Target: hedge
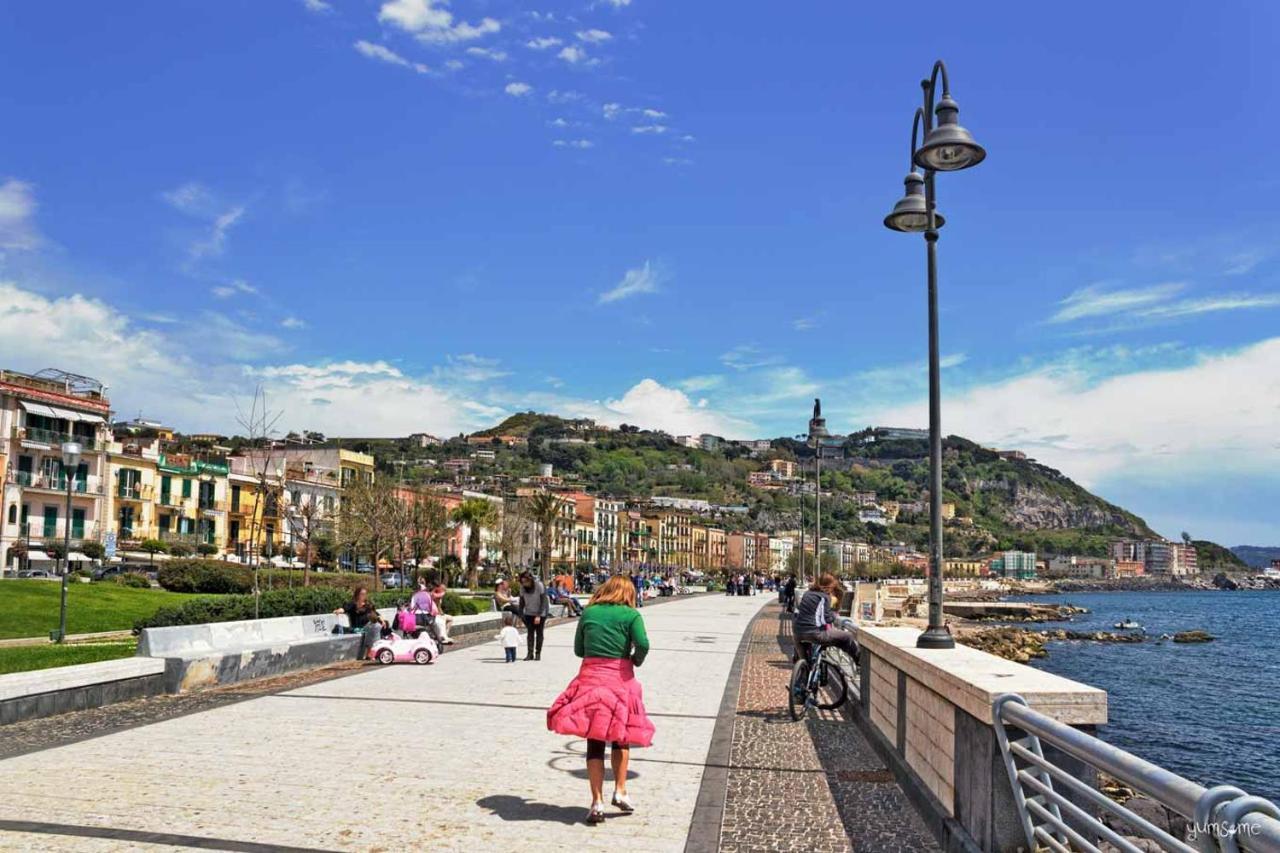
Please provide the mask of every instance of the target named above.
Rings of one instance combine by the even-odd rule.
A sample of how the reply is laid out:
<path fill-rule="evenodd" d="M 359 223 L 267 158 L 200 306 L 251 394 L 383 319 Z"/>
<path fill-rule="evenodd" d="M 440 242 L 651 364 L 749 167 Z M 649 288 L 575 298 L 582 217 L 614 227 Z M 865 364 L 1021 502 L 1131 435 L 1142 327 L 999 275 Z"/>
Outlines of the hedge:
<path fill-rule="evenodd" d="M 202 559 L 172 559 L 160 565 L 157 572 L 157 579 L 161 587 L 172 592 L 215 594 L 248 593 L 253 589 L 252 570 L 248 567 L 223 561 Z"/>
<path fill-rule="evenodd" d="M 254 596 L 250 594 L 236 594 L 207 598 L 198 598 L 174 607 L 161 608 L 148 618 L 138 620 L 134 625 L 135 634 L 148 627 L 162 627 L 255 619 Z M 350 590 L 312 586 L 263 592 L 259 597 L 257 618 L 268 618 L 329 613 L 339 608 L 350 599 Z M 442 605 L 445 612 L 452 616 L 489 611 L 488 599 L 467 599 L 452 593 L 446 593 Z M 378 608 L 394 607 L 396 602 L 407 600 L 407 596 L 397 591 L 375 593 L 371 598 Z"/>

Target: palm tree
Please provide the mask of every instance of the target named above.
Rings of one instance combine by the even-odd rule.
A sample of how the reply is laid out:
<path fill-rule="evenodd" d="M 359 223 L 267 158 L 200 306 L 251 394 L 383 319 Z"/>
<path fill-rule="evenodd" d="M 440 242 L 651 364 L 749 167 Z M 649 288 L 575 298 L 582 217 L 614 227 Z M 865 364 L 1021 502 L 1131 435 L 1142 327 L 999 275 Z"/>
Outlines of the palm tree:
<path fill-rule="evenodd" d="M 469 526 L 469 533 L 467 549 L 467 586 L 474 590 L 479 584 L 479 565 L 481 542 L 481 531 L 483 527 L 492 526 L 496 518 L 496 512 L 493 504 L 488 500 L 480 498 L 473 498 L 465 500 L 451 512 L 451 520 L 456 524 L 465 524 Z"/>
<path fill-rule="evenodd" d="M 555 529 L 555 525 L 561 513 L 561 501 L 554 493 L 541 491 L 528 500 L 528 510 L 530 518 L 539 526 L 541 563 L 541 572 L 543 583 L 549 577 Z"/>

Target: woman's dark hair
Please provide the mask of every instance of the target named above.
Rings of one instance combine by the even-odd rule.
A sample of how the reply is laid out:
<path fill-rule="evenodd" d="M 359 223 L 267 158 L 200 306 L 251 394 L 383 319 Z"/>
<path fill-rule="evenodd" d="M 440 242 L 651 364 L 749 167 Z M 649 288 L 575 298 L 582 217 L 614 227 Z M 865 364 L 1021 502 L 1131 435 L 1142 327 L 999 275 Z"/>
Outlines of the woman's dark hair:
<path fill-rule="evenodd" d="M 357 600 L 362 592 L 367 595 L 368 593 L 367 587 L 361 585 L 354 587 L 352 595 L 353 600 Z"/>

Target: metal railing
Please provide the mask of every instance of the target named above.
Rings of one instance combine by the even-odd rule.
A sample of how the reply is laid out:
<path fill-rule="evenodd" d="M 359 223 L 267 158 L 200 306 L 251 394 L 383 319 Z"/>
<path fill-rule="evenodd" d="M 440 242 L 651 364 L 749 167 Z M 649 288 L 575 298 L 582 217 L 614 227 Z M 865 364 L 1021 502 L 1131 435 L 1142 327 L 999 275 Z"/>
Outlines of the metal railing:
<path fill-rule="evenodd" d="M 151 500 L 154 488 L 150 485 L 135 485 L 131 486 L 123 484 L 119 484 L 116 491 L 116 495 L 119 499 L 135 501 L 147 501 Z"/>
<path fill-rule="evenodd" d="M 95 437 L 50 430 L 29 426 L 21 427 L 21 438 L 26 440 L 43 444 L 54 445 L 75 441 L 81 444 L 83 450 L 90 451 L 101 449 L 98 441 Z"/>
<path fill-rule="evenodd" d="M 993 702 L 993 724 L 1029 848 L 1097 853 L 1103 840 L 1124 853 L 1141 853 L 1146 849 L 1129 839 L 1136 837 L 1154 841 L 1161 849 L 1181 853 L 1280 853 L 1280 808 L 1264 798 L 1250 796 L 1239 788 L 1223 785 L 1208 789 L 1030 708 L 1021 696 L 1004 693 Z M 1124 807 L 1046 758 L 1043 744 L 1114 778 L 1192 822 L 1188 839 L 1180 839 Z M 1110 827 L 1096 816 L 1105 814 L 1125 830 Z M 1012 741 L 1007 726 L 1020 731 L 1022 736 Z"/>
<path fill-rule="evenodd" d="M 184 496 L 180 493 L 161 491 L 158 503 L 162 506 L 172 508 L 185 509 L 190 498 Z"/>
<path fill-rule="evenodd" d="M 40 472 L 18 471 L 10 471 L 6 478 L 9 482 L 30 488 L 34 488 L 65 493 L 67 486 L 67 477 L 59 475 L 50 475 Z M 72 477 L 72 494 L 103 494 L 103 485 L 101 479 L 95 476 Z"/>

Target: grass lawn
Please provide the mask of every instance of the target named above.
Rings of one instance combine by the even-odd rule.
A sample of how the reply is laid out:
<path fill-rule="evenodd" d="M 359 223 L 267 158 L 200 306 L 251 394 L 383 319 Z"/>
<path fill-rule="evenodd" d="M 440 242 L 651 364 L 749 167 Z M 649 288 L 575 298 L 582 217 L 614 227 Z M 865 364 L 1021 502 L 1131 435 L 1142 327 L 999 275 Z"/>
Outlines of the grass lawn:
<path fill-rule="evenodd" d="M 72 634 L 131 629 L 136 619 L 149 616 L 162 606 L 175 605 L 197 596 L 156 589 L 141 589 L 125 587 L 110 582 L 89 584 L 74 582 L 68 585 L 68 633 Z M 60 584 L 46 580 L 2 580 L 0 584 L 0 639 L 23 637 L 48 637 L 50 631 L 58 628 Z"/>
<path fill-rule="evenodd" d="M 19 672 L 132 657 L 136 650 L 136 642 L 129 641 L 106 644 L 86 644 L 21 646 L 0 648 L 0 674 Z"/>

